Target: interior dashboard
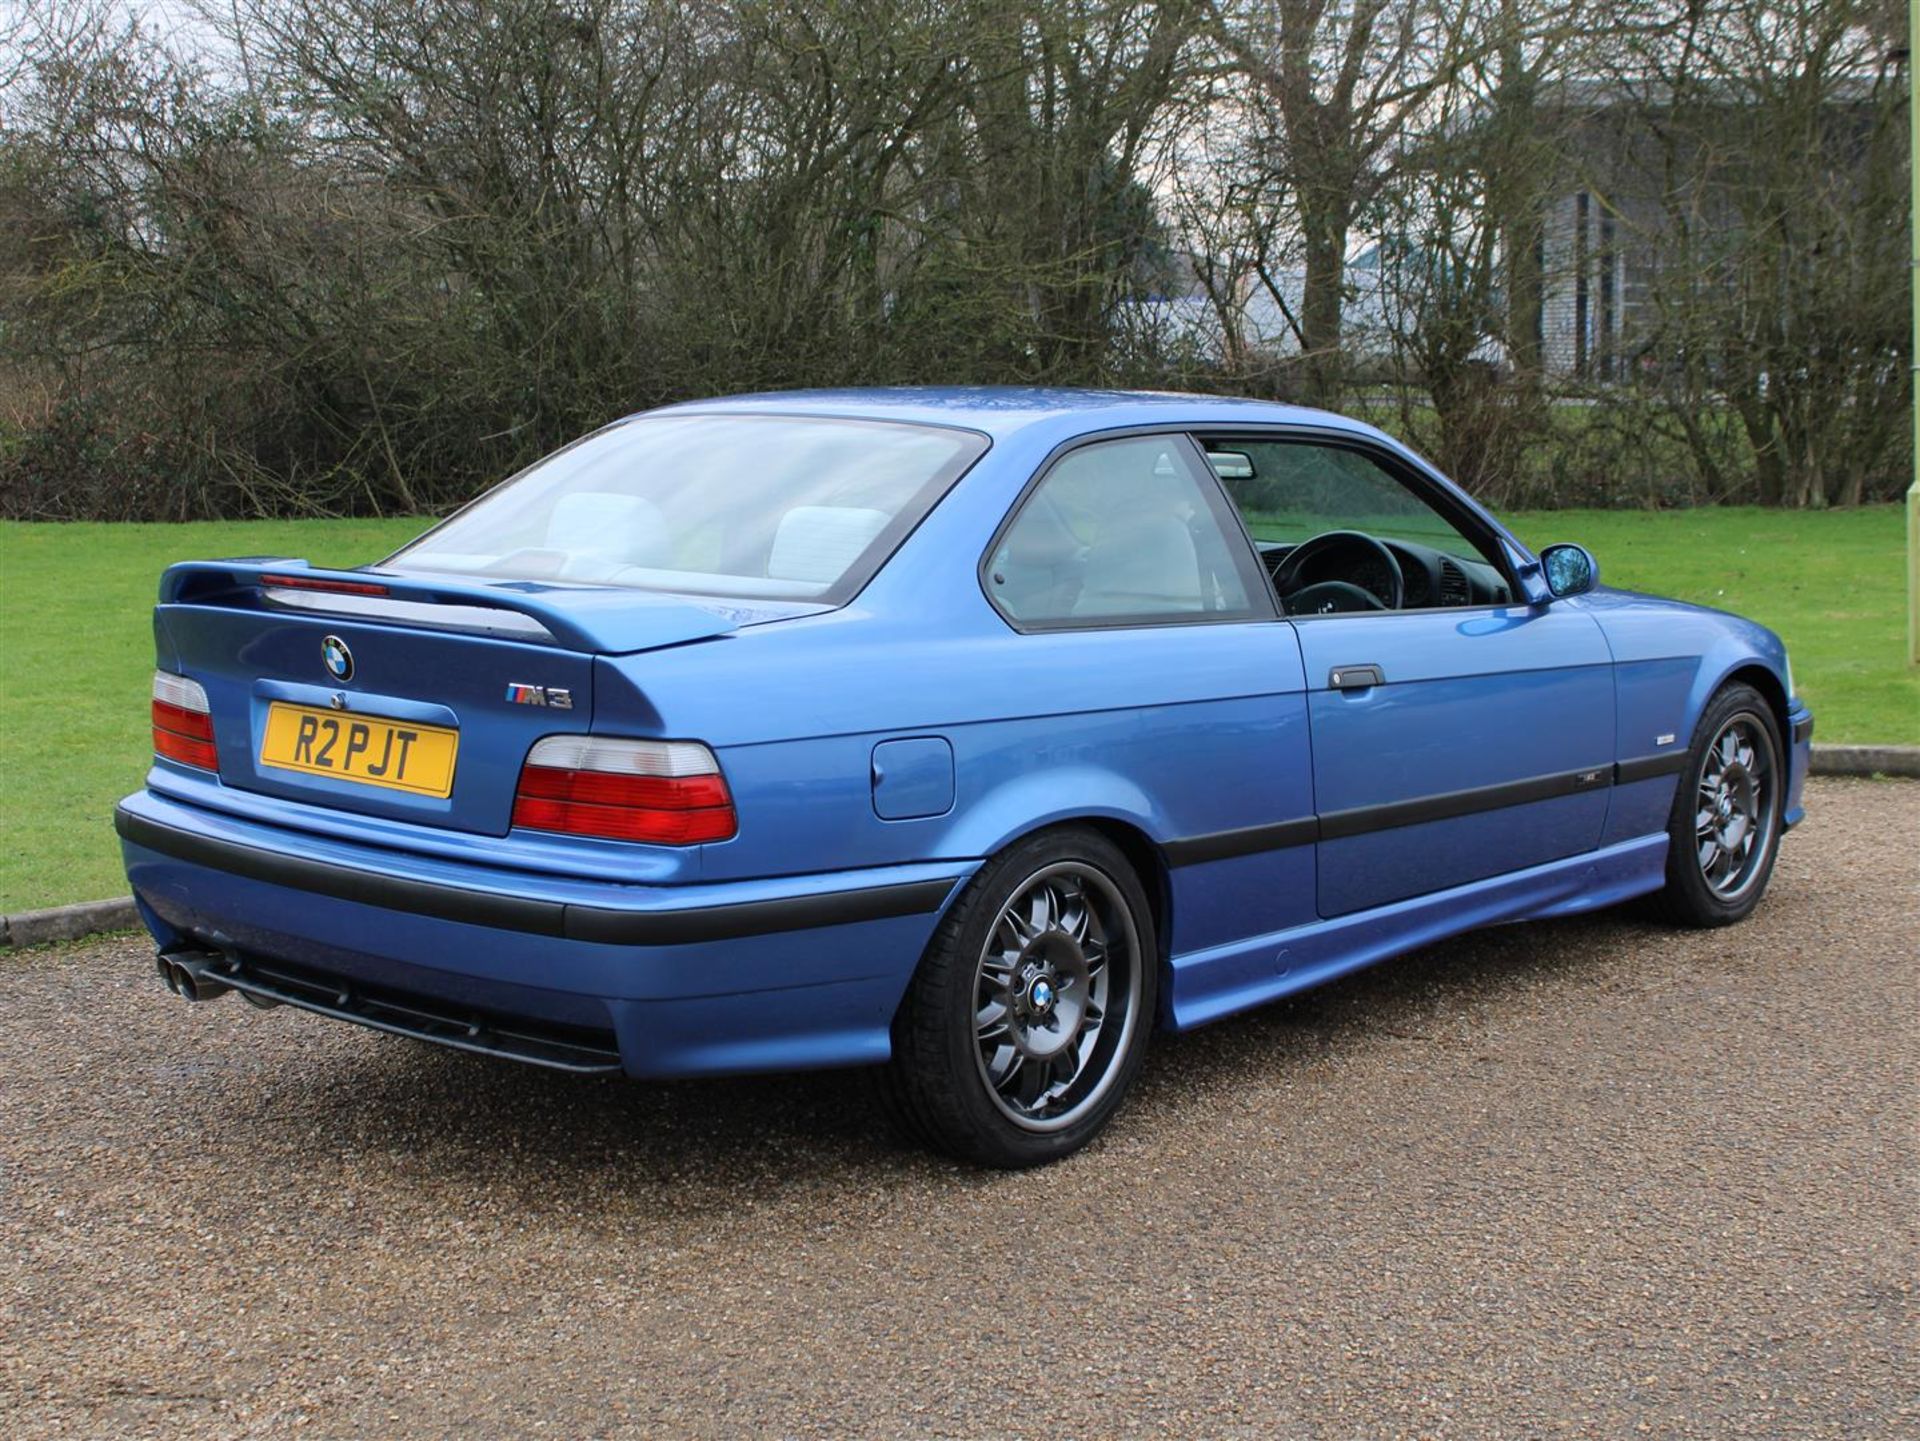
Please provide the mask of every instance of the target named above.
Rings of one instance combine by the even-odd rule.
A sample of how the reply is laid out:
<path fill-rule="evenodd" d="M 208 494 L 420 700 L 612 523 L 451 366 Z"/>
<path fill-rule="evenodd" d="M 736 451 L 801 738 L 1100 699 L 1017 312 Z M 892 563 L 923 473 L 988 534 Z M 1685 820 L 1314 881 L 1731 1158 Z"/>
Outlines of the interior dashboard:
<path fill-rule="evenodd" d="M 1512 600 L 1508 584 L 1497 568 L 1483 561 L 1466 559 L 1439 549 L 1402 540 L 1375 537 L 1399 564 L 1403 584 L 1398 609 L 1419 609 L 1506 604 Z M 1392 578 L 1381 555 L 1357 537 L 1353 543 L 1329 545 L 1308 559 L 1290 579 L 1289 592 L 1296 594 L 1309 586 L 1329 582 L 1343 582 L 1368 592 L 1383 609 L 1395 609 Z M 1277 589 L 1279 574 L 1288 557 L 1299 547 L 1292 542 L 1256 542 L 1262 563 Z"/>

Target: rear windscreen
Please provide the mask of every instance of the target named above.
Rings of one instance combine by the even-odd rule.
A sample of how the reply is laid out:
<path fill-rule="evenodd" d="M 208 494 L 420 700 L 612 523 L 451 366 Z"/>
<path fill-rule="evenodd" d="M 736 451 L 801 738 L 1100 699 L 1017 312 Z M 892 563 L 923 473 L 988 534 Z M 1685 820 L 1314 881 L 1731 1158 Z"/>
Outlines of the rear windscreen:
<path fill-rule="evenodd" d="M 988 443 L 973 432 L 909 424 L 784 416 L 704 414 L 643 416 L 597 432 L 539 462 L 388 559 L 385 566 L 479 577 L 572 581 L 724 596 L 840 602 L 854 594 Z"/>

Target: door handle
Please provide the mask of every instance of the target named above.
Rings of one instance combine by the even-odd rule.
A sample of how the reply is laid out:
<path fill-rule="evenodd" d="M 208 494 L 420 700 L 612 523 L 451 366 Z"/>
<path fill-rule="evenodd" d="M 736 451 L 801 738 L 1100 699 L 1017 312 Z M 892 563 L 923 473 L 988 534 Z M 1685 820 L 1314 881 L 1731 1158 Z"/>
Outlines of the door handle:
<path fill-rule="evenodd" d="M 1338 665 L 1329 672 L 1329 688 L 1336 690 L 1360 690 L 1385 684 L 1382 668 L 1374 664 Z"/>

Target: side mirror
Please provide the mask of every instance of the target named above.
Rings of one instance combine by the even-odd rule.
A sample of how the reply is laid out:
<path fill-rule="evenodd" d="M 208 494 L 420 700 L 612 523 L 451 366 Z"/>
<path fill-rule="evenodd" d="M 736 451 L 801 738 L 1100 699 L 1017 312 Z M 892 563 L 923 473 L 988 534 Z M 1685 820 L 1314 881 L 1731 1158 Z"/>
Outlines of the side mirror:
<path fill-rule="evenodd" d="M 1581 545 L 1570 543 L 1560 543 L 1546 547 L 1540 554 L 1540 563 L 1549 590 L 1554 597 L 1562 598 L 1590 592 L 1598 582 L 1599 568 L 1592 554 Z"/>

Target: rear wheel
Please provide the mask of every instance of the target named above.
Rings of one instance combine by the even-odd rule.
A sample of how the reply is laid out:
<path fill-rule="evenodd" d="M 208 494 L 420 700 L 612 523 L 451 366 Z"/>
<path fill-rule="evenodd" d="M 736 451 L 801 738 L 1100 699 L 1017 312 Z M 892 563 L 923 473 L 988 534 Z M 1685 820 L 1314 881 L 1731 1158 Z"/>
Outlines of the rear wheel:
<path fill-rule="evenodd" d="M 1666 889 L 1660 895 L 1668 915 L 1684 924 L 1705 928 L 1742 920 L 1757 904 L 1769 881 L 1780 843 L 1784 780 L 1778 726 L 1766 701 L 1753 688 L 1737 683 L 1716 694 L 1697 727 L 1687 769 L 1683 771 L 1670 818 Z"/>
<path fill-rule="evenodd" d="M 894 1056 L 881 1082 L 891 1112 L 915 1138 L 940 1150 L 980 1164 L 1016 1169 L 1058 1159 L 1082 1147 L 1105 1125 L 1140 1066 L 1156 1007 L 1157 945 L 1149 907 L 1137 877 L 1119 851 L 1096 832 L 1073 827 L 1031 837 L 990 862 L 951 909 L 925 955 L 894 1026 Z"/>

